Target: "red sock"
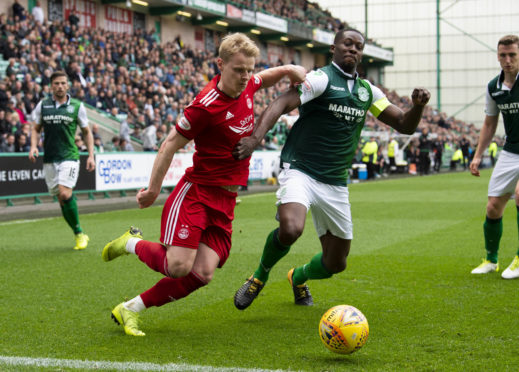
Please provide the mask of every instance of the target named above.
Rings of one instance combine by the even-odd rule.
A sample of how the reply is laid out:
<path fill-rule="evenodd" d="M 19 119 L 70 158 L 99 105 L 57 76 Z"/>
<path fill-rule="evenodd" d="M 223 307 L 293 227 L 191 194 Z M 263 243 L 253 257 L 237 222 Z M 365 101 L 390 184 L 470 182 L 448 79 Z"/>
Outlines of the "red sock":
<path fill-rule="evenodd" d="M 135 252 L 141 261 L 154 270 L 161 273 L 166 276 L 169 276 L 167 259 L 166 254 L 166 247 L 159 243 L 144 240 L 140 240 L 135 247 Z"/>
<path fill-rule="evenodd" d="M 162 279 L 154 286 L 140 295 L 146 307 L 147 308 L 153 306 L 161 306 L 165 304 L 185 297 L 199 288 L 207 284 L 206 282 L 201 279 L 199 275 L 192 271 L 187 276 L 176 278 L 167 277 Z"/>

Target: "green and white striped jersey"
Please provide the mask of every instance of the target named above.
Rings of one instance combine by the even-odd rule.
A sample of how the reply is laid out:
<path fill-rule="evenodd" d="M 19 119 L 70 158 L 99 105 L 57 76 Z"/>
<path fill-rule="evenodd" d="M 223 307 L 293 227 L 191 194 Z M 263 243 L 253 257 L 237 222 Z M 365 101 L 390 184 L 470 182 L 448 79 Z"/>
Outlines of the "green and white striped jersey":
<path fill-rule="evenodd" d="M 78 124 L 81 128 L 88 126 L 87 114 L 83 104 L 79 101 L 68 96 L 66 103 L 60 105 L 50 97 L 44 99 L 40 101 L 32 113 L 32 120 L 37 123 L 42 125 L 44 134 L 44 155 L 43 159 L 44 163 L 49 163 L 58 162 L 66 160 L 79 160 L 79 153 L 75 141 L 75 135 Z"/>
<path fill-rule="evenodd" d="M 319 181 L 327 184 L 345 186 L 347 182 L 348 172 L 355 154 L 362 128 L 363 128 L 368 110 L 377 117 L 390 104 L 382 91 L 367 81 L 350 75 L 342 71 L 339 66 L 333 63 L 325 67 L 307 74 L 305 82 L 298 87 L 301 101 L 299 118 L 295 123 L 289 134 L 281 155 L 282 166 L 298 169 Z"/>

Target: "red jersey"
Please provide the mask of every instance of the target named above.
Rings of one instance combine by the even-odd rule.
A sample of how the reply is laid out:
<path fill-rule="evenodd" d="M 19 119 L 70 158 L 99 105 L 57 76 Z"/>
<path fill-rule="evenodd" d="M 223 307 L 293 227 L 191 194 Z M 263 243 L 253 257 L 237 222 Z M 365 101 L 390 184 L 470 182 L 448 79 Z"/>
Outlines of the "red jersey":
<path fill-rule="evenodd" d="M 217 88 L 220 78 L 218 74 L 196 97 L 192 103 L 185 109 L 183 116 L 177 121 L 176 129 L 180 134 L 189 139 L 194 139 L 195 145 L 195 152 L 193 156 L 193 166 L 186 170 L 185 177 L 189 182 L 206 185 L 216 186 L 229 185 L 247 185 L 250 159 L 236 160 L 232 155 L 232 150 L 241 138 L 250 136 L 254 127 L 253 96 L 256 91 L 261 88 L 262 82 L 260 76 L 252 76 L 243 92 L 236 98 L 231 98 Z"/>

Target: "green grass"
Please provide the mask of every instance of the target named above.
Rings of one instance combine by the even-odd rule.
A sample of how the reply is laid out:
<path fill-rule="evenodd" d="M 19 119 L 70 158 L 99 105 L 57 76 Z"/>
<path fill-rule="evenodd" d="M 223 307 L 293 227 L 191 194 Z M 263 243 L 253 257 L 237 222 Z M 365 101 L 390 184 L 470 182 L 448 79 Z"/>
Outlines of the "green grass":
<path fill-rule="evenodd" d="M 53 218 L 24 223 L 0 224 L 0 356 L 186 364 L 222 367 L 301 370 L 310 371 L 515 371 L 519 362 L 519 340 L 518 281 L 505 281 L 497 274 L 475 276 L 470 273 L 484 255 L 482 226 L 485 213 L 487 183 L 490 174 L 487 170 L 480 179 L 465 173 L 400 179 L 349 185 L 354 225 L 354 238 L 346 271 L 327 280 L 308 282 L 316 305 L 308 308 L 296 307 L 285 275 L 290 268 L 307 262 L 320 248 L 311 219 L 307 220 L 306 231 L 287 256 L 274 268 L 267 285 L 253 305 L 245 311 L 237 311 L 232 303 L 235 291 L 256 267 L 266 235 L 276 226 L 273 194 L 245 196 L 237 207 L 231 256 L 223 270 L 217 270 L 213 282 L 183 300 L 144 312 L 142 328 L 148 335 L 143 338 L 128 337 L 110 318 L 110 310 L 125 298 L 131 298 L 153 285 L 162 276 L 149 269 L 134 256 L 123 257 L 107 264 L 101 260 L 100 253 L 105 243 L 125 231 L 131 223 L 141 227 L 147 239 L 158 240 L 161 208 L 127 210 L 81 216 L 82 224 L 91 239 L 88 250 L 72 251 L 73 239 L 62 218 Z M 329 352 L 320 342 L 317 329 L 320 317 L 329 307 L 346 303 L 357 307 L 369 318 L 370 334 L 367 344 L 355 354 L 343 356 Z M 518 247 L 516 209 L 511 201 L 506 208 L 500 254 L 502 269 L 510 263 Z M 10 367 L 0 364 L 0 370 L 43 370 L 36 367 Z M 69 370 L 65 368 L 49 368 L 44 370 Z"/>

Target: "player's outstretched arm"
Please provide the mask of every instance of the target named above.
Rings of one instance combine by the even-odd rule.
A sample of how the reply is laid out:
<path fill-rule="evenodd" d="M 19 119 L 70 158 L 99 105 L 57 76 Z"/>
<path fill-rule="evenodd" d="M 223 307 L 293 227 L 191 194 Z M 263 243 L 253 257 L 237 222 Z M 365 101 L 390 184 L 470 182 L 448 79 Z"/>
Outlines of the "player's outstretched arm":
<path fill-rule="evenodd" d="M 240 140 L 235 147 L 232 154 L 236 159 L 241 160 L 249 157 L 264 137 L 267 132 L 273 127 L 281 115 L 289 112 L 298 107 L 301 103 L 299 94 L 296 88 L 292 88 L 276 98 L 260 116 L 255 126 L 255 128 L 251 136 L 242 138 Z"/>
<path fill-rule="evenodd" d="M 479 168 L 482 158 L 483 153 L 490 143 L 495 134 L 497 128 L 498 122 L 498 116 L 490 116 L 486 115 L 483 125 L 480 131 L 480 135 L 478 141 L 478 145 L 472 161 L 469 167 L 472 175 L 479 177 L 480 175 Z"/>
<path fill-rule="evenodd" d="M 284 77 L 288 77 L 293 85 L 303 83 L 305 79 L 306 75 L 306 69 L 302 66 L 290 64 L 271 68 L 264 70 L 257 74 L 262 80 L 262 88 L 266 88 L 270 87 L 274 85 Z"/>
<path fill-rule="evenodd" d="M 149 184 L 148 189 L 141 189 L 137 194 L 136 199 L 140 208 L 145 208 L 151 206 L 159 194 L 161 189 L 163 180 L 173 159 L 174 154 L 180 149 L 184 147 L 189 141 L 188 139 L 177 132 L 174 127 L 170 132 L 166 139 L 162 144 L 158 152 L 154 162 Z"/>
<path fill-rule="evenodd" d="M 414 88 L 412 95 L 412 100 L 413 106 L 406 112 L 404 112 L 395 105 L 391 105 L 381 112 L 378 119 L 395 129 L 399 132 L 405 134 L 413 134 L 415 131 L 421 119 L 425 105 L 427 104 L 430 98 L 430 94 L 428 90 L 423 88 Z"/>

